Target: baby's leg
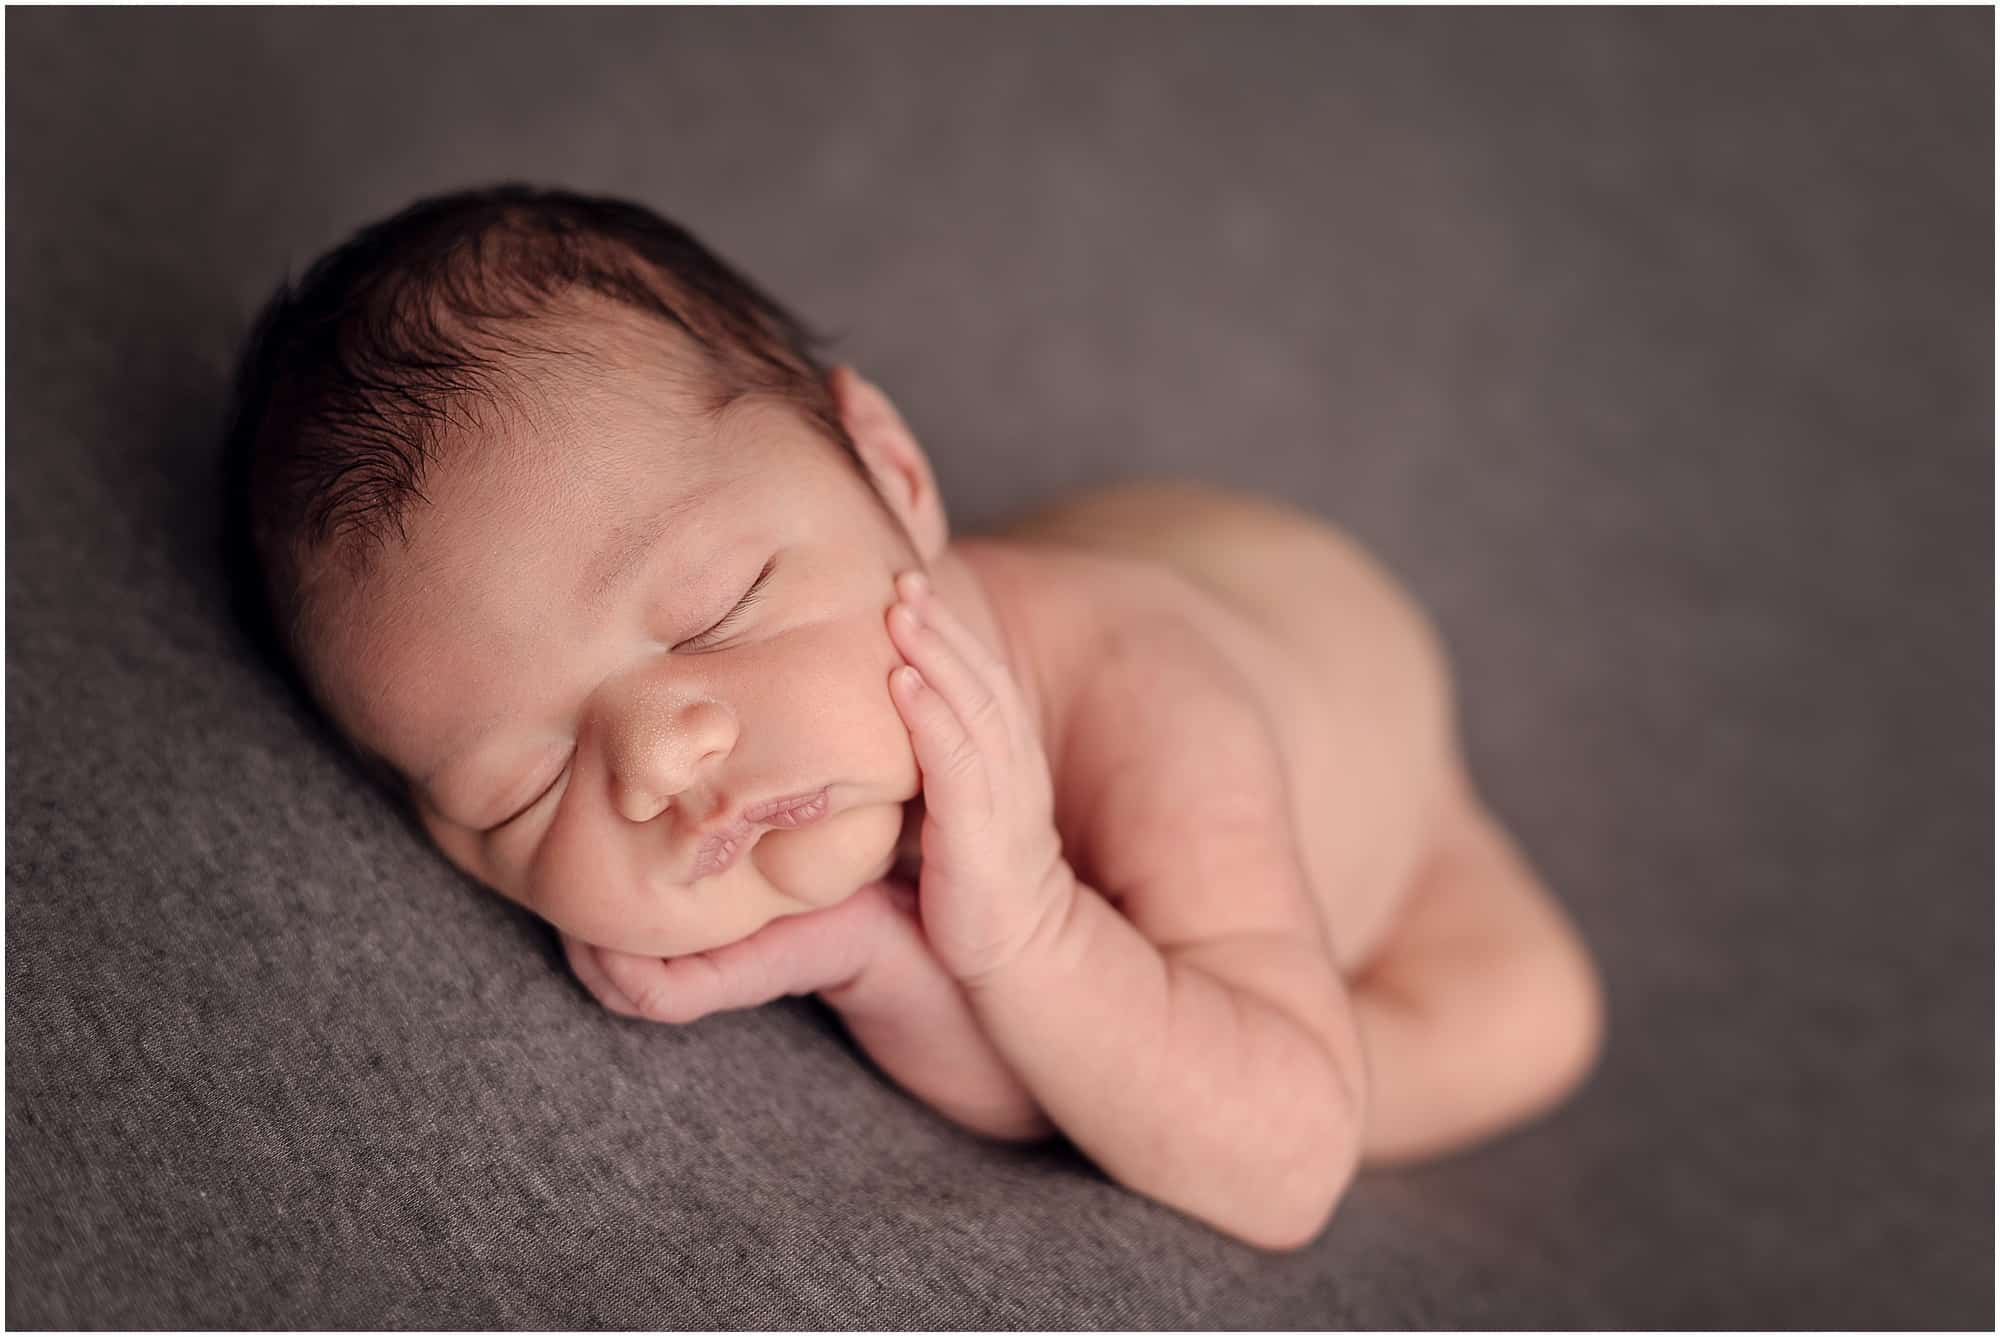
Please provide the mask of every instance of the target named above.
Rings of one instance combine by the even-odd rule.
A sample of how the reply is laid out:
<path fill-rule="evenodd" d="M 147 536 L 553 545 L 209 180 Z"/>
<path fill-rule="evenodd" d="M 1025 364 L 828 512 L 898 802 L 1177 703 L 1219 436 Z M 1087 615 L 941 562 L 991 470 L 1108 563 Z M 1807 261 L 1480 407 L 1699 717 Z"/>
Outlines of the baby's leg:
<path fill-rule="evenodd" d="M 1376 957 L 1351 980 L 1355 1010 L 1370 1074 L 1369 1117 L 1363 1143 L 1363 1166 L 1415 1161 L 1466 1147 L 1555 1106 L 1587 1076 L 1601 1047 L 1604 1011 L 1601 987 L 1587 948 L 1517 846 L 1479 800 L 1460 767 L 1434 844 L 1415 875 L 1407 899 Z"/>

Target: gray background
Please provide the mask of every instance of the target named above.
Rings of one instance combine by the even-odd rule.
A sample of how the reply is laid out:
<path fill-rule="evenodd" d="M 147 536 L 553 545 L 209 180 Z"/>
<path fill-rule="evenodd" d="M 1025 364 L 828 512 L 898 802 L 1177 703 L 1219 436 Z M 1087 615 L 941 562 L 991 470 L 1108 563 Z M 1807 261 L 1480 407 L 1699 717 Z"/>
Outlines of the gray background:
<path fill-rule="evenodd" d="M 1483 1325 L 1989 1327 L 1992 1316 L 1992 17 L 1984 9 L 1808 11 L 19 11 L 7 23 L 7 1299 L 10 1326 Z M 1561 1114 L 1471 1155 L 1361 1182 L 1313 1249 L 1266 1257 L 1114 1187 L 1068 1152 L 982 1145 L 893 1090 L 803 1001 L 673 1029 L 610 1018 L 566 977 L 550 933 L 459 877 L 394 820 L 243 648 L 227 620 L 214 552 L 216 438 L 226 374 L 253 307 L 282 273 L 416 195 L 504 178 L 630 195 L 676 217 L 818 324 L 895 397 L 929 449 L 962 530 L 1086 482 L 1168 473 L 1284 495 L 1358 534 L 1433 609 L 1455 653 L 1474 775 L 1575 914 L 1607 972 L 1613 1032 L 1602 1070 Z"/>

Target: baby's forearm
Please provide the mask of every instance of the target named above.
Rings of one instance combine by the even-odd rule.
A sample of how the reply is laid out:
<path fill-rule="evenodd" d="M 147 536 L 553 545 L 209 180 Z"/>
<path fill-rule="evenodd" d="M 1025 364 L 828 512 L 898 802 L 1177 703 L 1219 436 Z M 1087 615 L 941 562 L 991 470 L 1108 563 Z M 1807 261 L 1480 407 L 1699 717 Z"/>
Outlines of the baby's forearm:
<path fill-rule="evenodd" d="M 1033 1140 L 1053 1134 L 1052 1124 L 982 1030 L 961 989 L 930 950 L 914 912 L 900 912 L 886 921 L 867 963 L 855 978 L 818 994 L 840 1016 L 850 1034 L 884 1073 L 944 1116 L 980 1135 L 1008 1140 Z"/>
<path fill-rule="evenodd" d="M 974 1011 L 1002 1055 L 1059 1127 L 1099 1166 L 1122 1183 L 1248 1241 L 1269 1248 L 1296 1248 L 1318 1234 L 1357 1166 L 1362 1111 L 1322 1040 L 1284 1011 L 1181 960 L 1164 955 L 1098 893 L 1079 882 L 1070 913 L 1013 964 L 967 991 Z"/>

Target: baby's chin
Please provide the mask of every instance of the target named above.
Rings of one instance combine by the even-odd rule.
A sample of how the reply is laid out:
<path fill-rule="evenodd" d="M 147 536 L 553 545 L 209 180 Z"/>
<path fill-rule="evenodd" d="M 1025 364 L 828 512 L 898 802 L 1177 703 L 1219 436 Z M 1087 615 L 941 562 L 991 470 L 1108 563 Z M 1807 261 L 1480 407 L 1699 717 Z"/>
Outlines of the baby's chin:
<path fill-rule="evenodd" d="M 838 812 L 814 826 L 795 831 L 767 831 L 730 873 L 743 873 L 765 884 L 779 901 L 792 901 L 808 908 L 823 908 L 840 902 L 862 886 L 884 877 L 895 864 L 904 832 L 904 805 L 878 802 Z"/>

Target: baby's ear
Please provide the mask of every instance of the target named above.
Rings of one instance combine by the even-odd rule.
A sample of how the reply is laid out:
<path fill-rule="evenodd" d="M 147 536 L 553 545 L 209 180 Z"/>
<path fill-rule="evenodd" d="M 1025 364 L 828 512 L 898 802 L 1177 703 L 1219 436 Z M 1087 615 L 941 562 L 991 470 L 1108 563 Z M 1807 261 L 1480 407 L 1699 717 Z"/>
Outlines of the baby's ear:
<path fill-rule="evenodd" d="M 881 496 L 897 515 L 926 563 L 942 553 L 948 539 L 948 525 L 928 459 L 887 394 L 844 364 L 831 370 L 827 380 L 842 420 Z"/>

